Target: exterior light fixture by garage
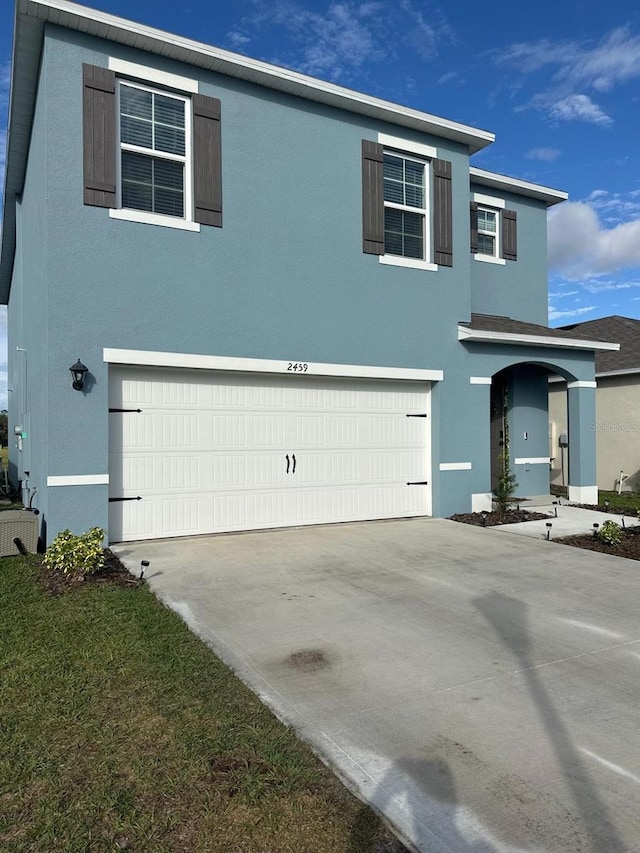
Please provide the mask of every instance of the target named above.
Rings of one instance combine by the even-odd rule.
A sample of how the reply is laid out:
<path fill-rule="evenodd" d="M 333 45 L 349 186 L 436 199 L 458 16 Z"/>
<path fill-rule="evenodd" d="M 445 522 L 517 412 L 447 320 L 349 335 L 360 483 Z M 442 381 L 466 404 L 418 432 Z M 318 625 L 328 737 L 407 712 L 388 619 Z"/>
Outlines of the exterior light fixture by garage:
<path fill-rule="evenodd" d="M 82 390 L 88 369 L 79 359 L 68 369 L 72 372 L 73 381 L 72 385 L 74 389 L 78 391 Z"/>

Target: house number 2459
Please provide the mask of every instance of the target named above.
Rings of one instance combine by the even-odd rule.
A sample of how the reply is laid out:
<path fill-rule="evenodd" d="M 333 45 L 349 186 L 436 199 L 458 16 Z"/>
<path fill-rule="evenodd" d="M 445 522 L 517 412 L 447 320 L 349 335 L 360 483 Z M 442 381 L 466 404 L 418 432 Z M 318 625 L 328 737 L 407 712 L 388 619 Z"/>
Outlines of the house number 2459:
<path fill-rule="evenodd" d="M 289 362 L 287 368 L 287 372 L 306 372 L 308 369 L 308 363 Z"/>

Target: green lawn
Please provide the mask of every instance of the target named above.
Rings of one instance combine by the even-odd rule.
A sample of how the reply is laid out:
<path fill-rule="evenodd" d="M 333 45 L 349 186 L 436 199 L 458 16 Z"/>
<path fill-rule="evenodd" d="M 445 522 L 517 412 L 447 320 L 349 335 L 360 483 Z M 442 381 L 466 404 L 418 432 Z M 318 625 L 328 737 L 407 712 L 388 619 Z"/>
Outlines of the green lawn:
<path fill-rule="evenodd" d="M 609 507 L 635 514 L 640 510 L 640 494 L 633 492 L 624 492 L 620 495 L 615 491 L 604 491 L 602 490 L 598 492 L 598 505 L 603 506 L 607 500 Z M 551 486 L 551 493 L 562 496 L 566 498 L 567 494 L 567 487 Z"/>
<path fill-rule="evenodd" d="M 0 849 L 4 852 L 98 853 L 117 850 L 192 853 L 248 851 L 330 853 L 398 849 L 373 813 L 347 793 L 330 772 L 257 699 L 172 612 L 162 606 L 146 587 L 86 584 L 71 592 L 52 596 L 40 586 L 40 562 L 37 558 L 6 558 L 0 561 Z"/>

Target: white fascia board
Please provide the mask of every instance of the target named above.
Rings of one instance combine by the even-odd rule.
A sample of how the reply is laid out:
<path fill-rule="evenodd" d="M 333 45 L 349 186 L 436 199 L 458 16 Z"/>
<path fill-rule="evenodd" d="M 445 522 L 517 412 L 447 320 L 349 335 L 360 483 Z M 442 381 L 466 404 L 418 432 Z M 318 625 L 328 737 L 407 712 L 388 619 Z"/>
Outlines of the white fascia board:
<path fill-rule="evenodd" d="M 597 388 L 597 381 L 588 381 L 573 381 L 568 383 L 567 388 L 570 389 L 580 389 L 582 388 L 593 389 Z"/>
<path fill-rule="evenodd" d="M 444 375 L 442 370 L 322 363 L 315 363 L 302 360 L 274 360 L 181 353 L 131 350 L 103 348 L 103 360 L 108 363 L 158 367 L 198 369 L 255 373 L 272 373 L 293 375 L 326 376 L 423 381 L 441 381 Z M 293 365 L 298 365 L 298 370 L 293 370 Z M 304 365 L 306 369 L 301 370 L 299 365 Z"/>
<path fill-rule="evenodd" d="M 471 182 L 538 199 L 546 202 L 548 207 L 568 199 L 568 193 L 519 179 L 491 172 L 471 166 L 469 172 Z"/>
<path fill-rule="evenodd" d="M 607 342 L 577 339 L 559 338 L 548 336 L 540 336 L 477 330 L 473 330 L 467 327 L 458 325 L 458 340 L 473 342 L 492 342 L 516 345 L 536 346 L 575 349 L 598 350 L 618 351 L 621 345 Z"/>

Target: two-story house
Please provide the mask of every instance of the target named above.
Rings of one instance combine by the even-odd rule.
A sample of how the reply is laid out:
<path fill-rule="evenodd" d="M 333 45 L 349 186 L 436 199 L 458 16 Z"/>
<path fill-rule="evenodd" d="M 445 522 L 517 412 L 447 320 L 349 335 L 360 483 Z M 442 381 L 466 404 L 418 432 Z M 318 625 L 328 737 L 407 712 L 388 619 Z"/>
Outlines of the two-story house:
<path fill-rule="evenodd" d="M 562 192 L 471 167 L 470 156 L 494 141 L 493 134 L 61 0 L 17 0 L 0 265 L 0 295 L 9 315 L 9 395 L 12 478 L 21 481 L 25 501 L 40 509 L 47 542 L 60 530 L 104 526 L 113 541 L 366 519 L 434 515 L 488 508 L 506 419 L 510 426 L 510 460 L 523 495 L 547 494 L 549 481 L 547 381 L 550 372 L 567 378 L 570 419 L 570 497 L 589 502 L 596 495 L 593 432 L 595 349 L 613 347 L 547 328 L 546 209 L 567 197 Z"/>

